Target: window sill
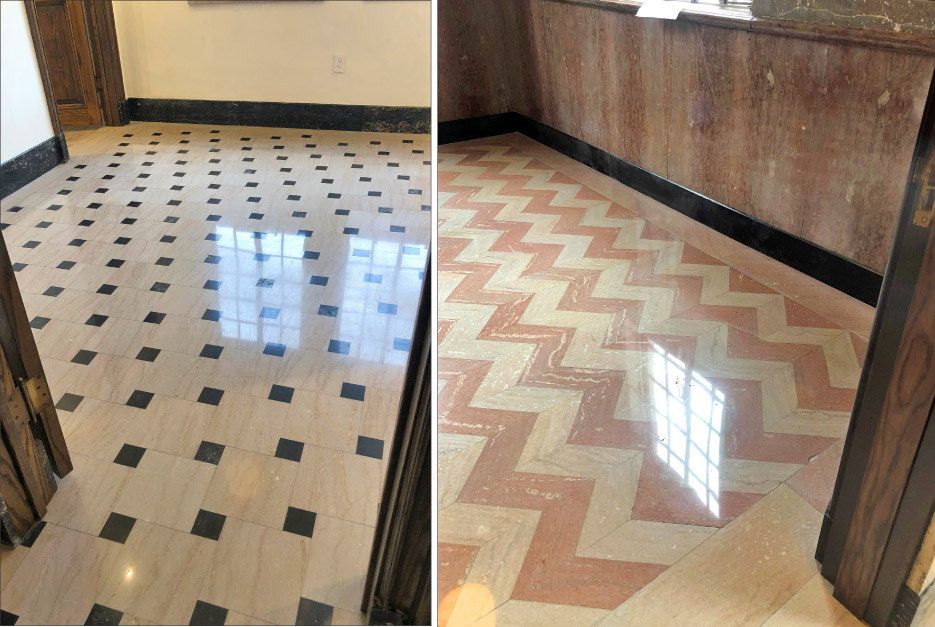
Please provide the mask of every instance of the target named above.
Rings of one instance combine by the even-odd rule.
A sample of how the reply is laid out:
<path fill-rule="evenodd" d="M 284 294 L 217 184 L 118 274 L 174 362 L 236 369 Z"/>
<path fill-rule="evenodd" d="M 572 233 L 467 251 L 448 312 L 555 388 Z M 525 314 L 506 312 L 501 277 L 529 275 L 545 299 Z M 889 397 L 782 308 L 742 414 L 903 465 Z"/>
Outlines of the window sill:
<path fill-rule="evenodd" d="M 734 8 L 703 4 L 685 7 L 680 13 L 676 21 L 693 22 L 713 26 L 743 30 L 750 32 L 801 38 L 821 41 L 883 48 L 906 53 L 935 56 L 935 34 L 924 34 L 886 31 L 819 24 L 790 20 L 754 17 L 748 8 L 742 7 Z M 642 0 L 547 0 L 635 14 L 642 4 Z"/>

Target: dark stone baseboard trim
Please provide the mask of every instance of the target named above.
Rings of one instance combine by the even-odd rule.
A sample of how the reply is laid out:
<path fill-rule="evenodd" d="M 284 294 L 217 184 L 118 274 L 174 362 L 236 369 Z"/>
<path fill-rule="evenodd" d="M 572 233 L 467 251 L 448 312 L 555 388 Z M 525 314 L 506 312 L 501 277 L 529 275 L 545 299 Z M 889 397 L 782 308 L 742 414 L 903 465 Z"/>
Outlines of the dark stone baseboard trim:
<path fill-rule="evenodd" d="M 875 307 L 882 284 L 882 275 L 855 262 L 806 240 L 770 225 L 679 185 L 603 150 L 516 112 L 499 114 L 439 123 L 439 145 L 512 132 L 519 132 L 597 171 L 602 173 L 739 242 L 865 303 Z"/>
<path fill-rule="evenodd" d="M 127 125 L 130 120 L 128 109 L 128 100 L 124 100 L 117 103 L 117 107 L 119 122 L 120 125 Z"/>
<path fill-rule="evenodd" d="M 0 165 L 0 198 L 4 198 L 26 185 L 68 159 L 67 147 L 63 133 L 52 137 Z"/>
<path fill-rule="evenodd" d="M 127 102 L 129 120 L 140 121 L 273 127 L 332 130 L 426 134 L 431 130 L 431 109 L 427 107 L 412 107 L 237 101 L 129 98 Z"/>

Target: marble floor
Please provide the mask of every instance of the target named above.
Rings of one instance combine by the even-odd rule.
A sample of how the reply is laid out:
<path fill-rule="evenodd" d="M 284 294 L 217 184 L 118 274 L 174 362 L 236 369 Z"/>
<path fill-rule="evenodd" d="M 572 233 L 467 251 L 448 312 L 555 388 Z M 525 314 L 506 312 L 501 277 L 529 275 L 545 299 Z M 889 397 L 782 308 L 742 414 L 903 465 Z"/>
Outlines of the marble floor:
<path fill-rule="evenodd" d="M 521 135 L 514 134 L 439 147 L 439 612 L 441 625 L 829 626 L 861 624 L 833 599 L 813 557 L 821 517 L 831 492 L 873 318 L 873 309 L 733 241 Z"/>
<path fill-rule="evenodd" d="M 1 555 L 3 620 L 21 624 L 360 624 L 359 608 L 431 233 L 429 136 L 179 124 L 134 123 L 71 134 L 68 144 L 72 159 L 2 201 L 0 221 L 75 468 L 61 482 L 42 525 L 19 548 Z"/>

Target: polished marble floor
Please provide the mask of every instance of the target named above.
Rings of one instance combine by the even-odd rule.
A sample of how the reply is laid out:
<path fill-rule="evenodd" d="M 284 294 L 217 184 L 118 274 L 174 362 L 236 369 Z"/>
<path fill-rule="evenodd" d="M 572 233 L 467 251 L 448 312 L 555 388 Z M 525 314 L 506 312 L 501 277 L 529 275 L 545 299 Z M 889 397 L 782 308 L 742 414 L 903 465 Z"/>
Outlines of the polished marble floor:
<path fill-rule="evenodd" d="M 360 624 L 359 608 L 431 231 L 429 141 L 427 136 L 180 124 L 135 123 L 69 135 L 70 160 L 2 201 L 0 221 L 75 468 L 60 484 L 43 524 L 20 548 L 1 554 L 3 619 L 33 624 Z"/>
<path fill-rule="evenodd" d="M 821 516 L 831 492 L 873 316 L 873 310 L 523 136 L 516 134 L 442 146 L 439 157 L 439 609 L 441 625 L 712 625 L 859 625 L 833 598 L 813 558 Z"/>

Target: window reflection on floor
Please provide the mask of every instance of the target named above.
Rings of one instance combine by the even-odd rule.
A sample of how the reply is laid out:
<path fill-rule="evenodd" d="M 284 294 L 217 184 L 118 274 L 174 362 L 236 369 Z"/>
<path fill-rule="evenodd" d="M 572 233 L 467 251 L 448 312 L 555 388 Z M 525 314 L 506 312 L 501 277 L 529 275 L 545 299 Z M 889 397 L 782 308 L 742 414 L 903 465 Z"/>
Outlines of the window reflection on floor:
<path fill-rule="evenodd" d="M 724 393 L 714 387 L 712 383 L 696 373 L 687 371 L 685 363 L 654 343 L 651 368 L 653 416 L 657 434 L 656 455 L 681 477 L 684 483 L 691 487 L 699 499 L 715 516 L 719 516 L 719 469 Z"/>

